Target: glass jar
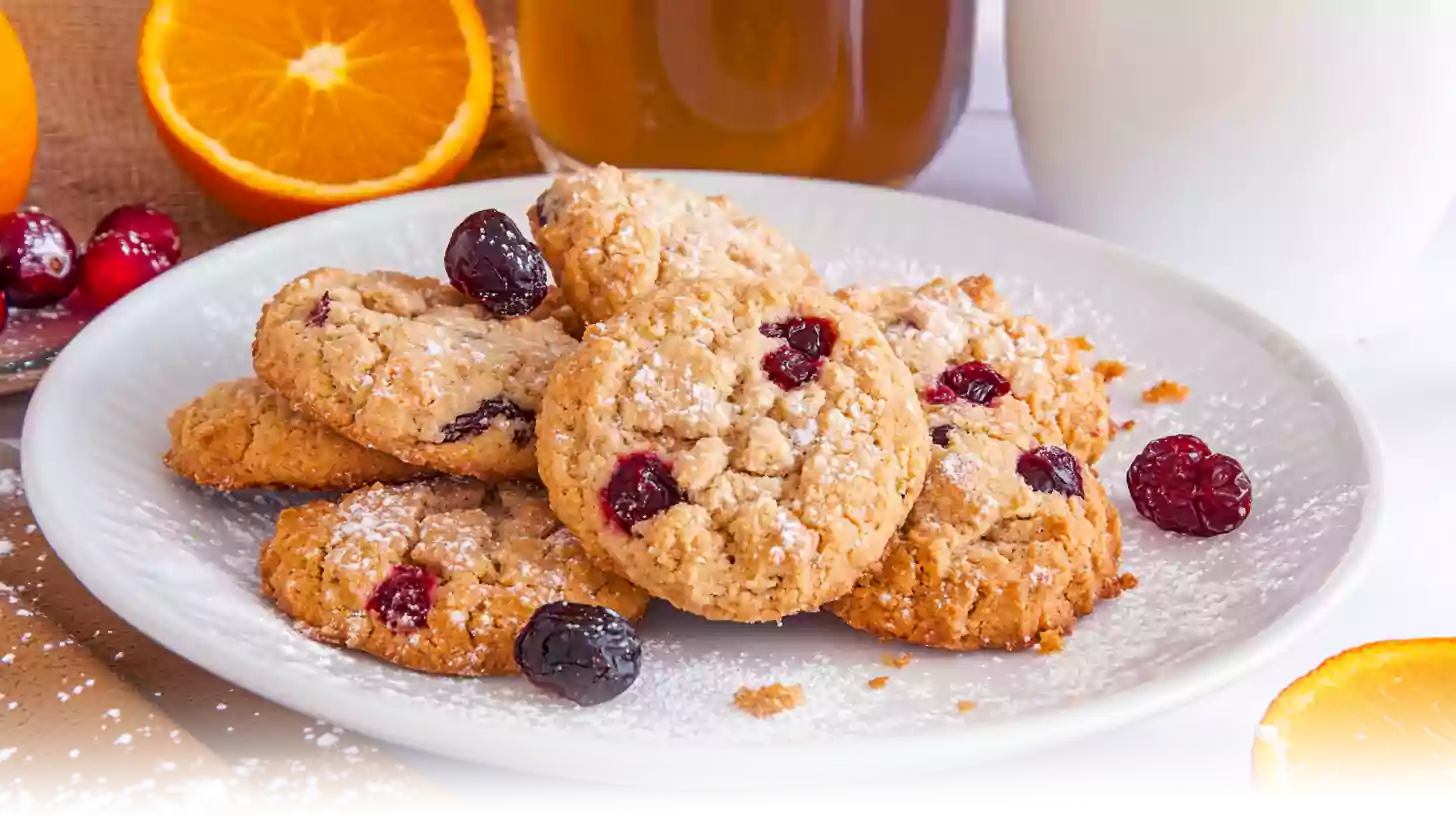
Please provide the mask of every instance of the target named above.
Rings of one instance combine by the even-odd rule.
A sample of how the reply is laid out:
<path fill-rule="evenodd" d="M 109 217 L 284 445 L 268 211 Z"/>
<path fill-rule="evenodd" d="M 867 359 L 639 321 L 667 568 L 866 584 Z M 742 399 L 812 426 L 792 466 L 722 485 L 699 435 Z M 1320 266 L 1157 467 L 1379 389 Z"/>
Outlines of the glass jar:
<path fill-rule="evenodd" d="M 518 0 L 493 9 L 498 43 L 513 48 L 512 108 L 528 113 L 542 158 L 550 170 L 605 161 L 624 167 L 723 169 L 896 184 L 909 181 L 929 162 L 959 120 L 967 101 L 974 36 L 974 0 Z"/>

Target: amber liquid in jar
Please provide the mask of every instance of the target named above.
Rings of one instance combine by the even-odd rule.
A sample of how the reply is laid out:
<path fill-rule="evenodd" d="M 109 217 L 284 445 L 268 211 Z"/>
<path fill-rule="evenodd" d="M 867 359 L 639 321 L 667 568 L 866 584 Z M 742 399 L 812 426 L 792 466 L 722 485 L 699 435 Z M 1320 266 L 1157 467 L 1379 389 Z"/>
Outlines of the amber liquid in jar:
<path fill-rule="evenodd" d="M 965 109 L 974 34 L 974 0 L 518 0 L 516 32 L 523 89 L 538 133 L 550 148 L 576 161 L 634 167 L 726 169 L 896 184 L 909 180 L 930 161 Z"/>

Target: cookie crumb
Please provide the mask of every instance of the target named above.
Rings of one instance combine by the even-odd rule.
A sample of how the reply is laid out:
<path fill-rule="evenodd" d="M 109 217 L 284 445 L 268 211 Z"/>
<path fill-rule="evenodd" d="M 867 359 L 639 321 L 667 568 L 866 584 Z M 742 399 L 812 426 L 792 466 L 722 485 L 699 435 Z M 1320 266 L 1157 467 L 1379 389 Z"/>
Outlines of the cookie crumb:
<path fill-rule="evenodd" d="M 1110 382 L 1117 379 L 1125 374 L 1128 370 L 1128 366 L 1120 360 L 1109 359 L 1098 361 L 1094 366 L 1094 371 L 1102 377 L 1105 381 Z"/>
<path fill-rule="evenodd" d="M 977 708 L 977 703 L 969 700 L 959 700 L 956 705 L 958 712 L 963 714 L 971 712 Z"/>
<path fill-rule="evenodd" d="M 1083 336 L 1074 336 L 1067 339 L 1070 346 L 1078 350 L 1089 352 L 1094 350 L 1095 346 Z"/>
<path fill-rule="evenodd" d="M 1037 649 L 1044 654 L 1052 654 L 1061 651 L 1063 647 L 1061 631 L 1053 629 L 1041 631 L 1038 635 Z"/>
<path fill-rule="evenodd" d="M 1123 591 L 1127 591 L 1136 588 L 1139 584 L 1138 578 L 1133 574 L 1129 572 L 1124 572 L 1119 576 L 1118 581 L 1119 588 Z"/>
<path fill-rule="evenodd" d="M 1124 432 L 1133 430 L 1137 424 L 1135 420 L 1129 420 L 1121 423 L 1120 428 Z"/>
<path fill-rule="evenodd" d="M 882 655 L 881 660 L 882 664 L 899 669 L 903 668 L 911 662 L 911 655 L 906 652 L 902 652 L 896 655 Z"/>
<path fill-rule="evenodd" d="M 1190 393 L 1189 387 L 1171 380 L 1161 380 L 1143 392 L 1142 400 L 1147 403 L 1183 403 Z"/>
<path fill-rule="evenodd" d="M 757 718 L 767 718 L 795 708 L 802 704 L 804 700 L 802 686 L 796 684 L 787 686 L 780 683 L 775 683 L 770 685 L 757 688 L 743 686 L 734 694 L 734 704 L 741 710 Z"/>
<path fill-rule="evenodd" d="M 889 678 L 888 676 L 879 676 L 868 680 L 868 687 L 876 690 L 884 688 L 887 685 Z"/>

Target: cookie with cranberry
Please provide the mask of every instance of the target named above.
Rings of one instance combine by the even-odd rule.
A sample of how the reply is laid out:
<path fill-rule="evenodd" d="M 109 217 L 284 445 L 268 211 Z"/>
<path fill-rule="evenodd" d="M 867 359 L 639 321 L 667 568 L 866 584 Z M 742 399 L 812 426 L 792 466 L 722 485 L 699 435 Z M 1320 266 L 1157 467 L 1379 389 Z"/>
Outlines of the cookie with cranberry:
<path fill-rule="evenodd" d="M 632 620 L 642 616 L 648 597 L 623 579 L 597 568 L 551 511 L 540 485 L 524 482 L 488 486 L 476 481 L 443 478 L 396 486 L 377 485 L 350 493 L 335 501 L 317 501 L 283 511 L 274 536 L 261 549 L 261 590 L 309 636 L 322 642 L 358 650 L 413 669 L 453 675 L 500 675 L 517 673 L 513 640 L 537 608 L 559 600 L 607 607 Z"/>
<path fill-rule="evenodd" d="M 634 302 L 620 316 L 588 328 L 581 345 L 552 374 L 538 423 L 540 469 L 554 507 L 592 556 L 656 596 L 702 617 L 750 622 L 773 620 L 821 606 L 846 592 L 876 562 L 921 490 L 930 440 L 912 379 L 872 321 L 818 289 L 739 276 L 678 281 Z"/>
<path fill-rule="evenodd" d="M 829 610 L 852 626 L 876 636 L 952 650 L 999 649 L 1016 651 L 1038 643 L 1043 633 L 1069 633 L 1078 617 L 1091 613 L 1098 602 L 1120 593 L 1121 528 L 1118 515 L 1093 471 L 1062 448 L 1039 445 L 1037 426 L 1023 408 L 985 412 L 983 424 L 963 423 L 939 435 L 923 491 L 908 520 L 890 544 L 883 560 Z"/>
<path fill-rule="evenodd" d="M 203 395 L 176 410 L 167 421 L 172 443 L 163 460 L 167 468 L 197 484 L 222 490 L 271 489 L 314 491 L 348 490 L 378 482 L 392 483 L 419 479 L 430 471 L 352 442 L 322 424 L 294 411 L 285 399 L 257 379 L 244 379 L 216 384 Z"/>
<path fill-rule="evenodd" d="M 486 479 L 535 477 L 535 417 L 550 369 L 577 344 L 553 317 L 497 319 L 476 302 L 442 282 L 390 272 L 357 273 L 320 268 L 286 285 L 263 310 L 254 341 L 254 366 L 258 376 L 300 410 L 357 443 L 384 451 L 405 461 L 447 473 Z"/>
<path fill-rule="evenodd" d="M 602 165 L 556 179 L 528 213 L 535 239 L 557 277 L 567 301 L 587 323 L 598 322 L 620 313 L 630 301 L 677 280 L 723 274 L 747 274 L 757 277 L 777 277 L 796 284 L 819 281 L 808 258 L 764 222 L 739 210 L 725 197 L 703 195 L 664 181 Z"/>
<path fill-rule="evenodd" d="M 1082 340 L 1058 337 L 1034 318 L 1012 315 L 988 277 L 978 276 L 954 282 L 941 278 L 919 287 L 851 288 L 839 291 L 839 297 L 878 320 L 889 341 L 914 374 L 923 399 L 928 405 L 986 404 L 1007 393 L 1025 403 L 1042 429 L 1037 438 L 1046 443 L 1063 446 L 1088 463 L 1096 462 L 1112 437 L 1106 381 L 1080 357 Z"/>

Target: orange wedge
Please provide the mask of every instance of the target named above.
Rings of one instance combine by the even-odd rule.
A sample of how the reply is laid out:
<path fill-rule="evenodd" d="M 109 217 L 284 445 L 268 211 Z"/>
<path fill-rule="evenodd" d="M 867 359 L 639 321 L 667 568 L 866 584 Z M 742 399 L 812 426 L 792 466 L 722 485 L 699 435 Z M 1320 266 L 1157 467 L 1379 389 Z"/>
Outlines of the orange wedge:
<path fill-rule="evenodd" d="M 1383 789 L 1406 791 L 1440 789 L 1456 792 L 1456 638 L 1374 642 L 1334 656 L 1284 690 L 1269 707 L 1258 730 L 1253 753 L 1254 778 L 1260 789 L 1328 793 L 1340 790 Z"/>
<path fill-rule="evenodd" d="M 212 195 L 240 217 L 258 224 L 270 224 L 336 206 L 445 183 L 459 173 L 481 140 L 492 100 L 491 55 L 483 22 L 473 0 L 153 0 L 142 34 L 138 68 L 144 95 L 161 135 L 178 162 Z"/>

